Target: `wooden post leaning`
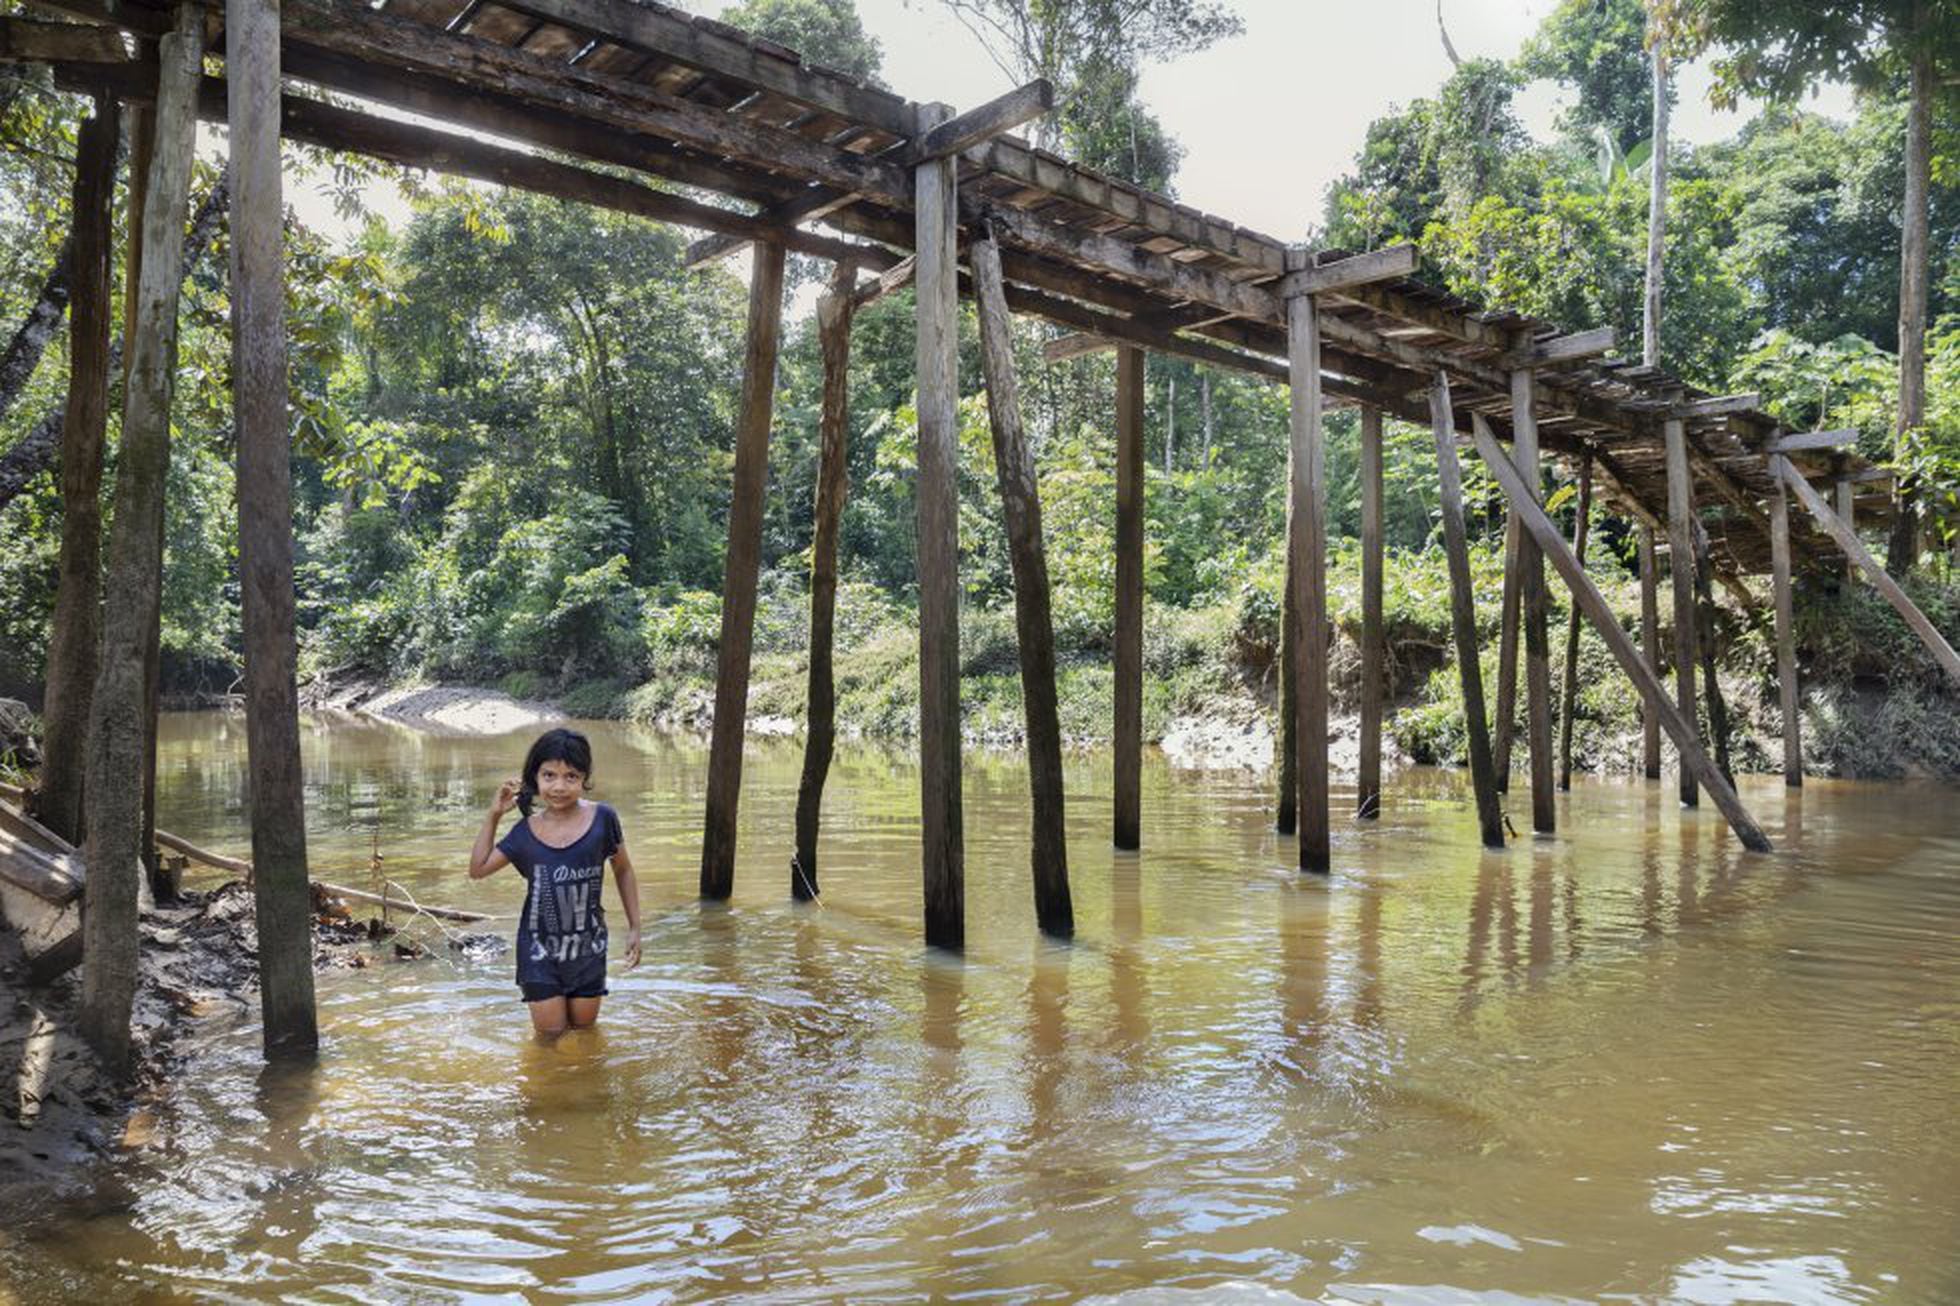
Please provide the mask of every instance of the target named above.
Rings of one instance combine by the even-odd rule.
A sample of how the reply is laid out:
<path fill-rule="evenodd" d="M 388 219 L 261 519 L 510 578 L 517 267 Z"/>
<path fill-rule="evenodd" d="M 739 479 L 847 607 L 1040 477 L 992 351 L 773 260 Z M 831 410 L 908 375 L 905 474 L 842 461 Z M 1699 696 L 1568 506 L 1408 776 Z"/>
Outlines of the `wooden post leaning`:
<path fill-rule="evenodd" d="M 1641 648 L 1650 668 L 1658 678 L 1662 672 L 1658 610 L 1658 562 L 1654 528 L 1643 523 L 1639 528 L 1638 549 L 1641 602 Z M 1659 780 L 1662 773 L 1660 727 L 1658 717 L 1642 700 L 1643 743 L 1643 773 L 1648 780 Z"/>
<path fill-rule="evenodd" d="M 1519 541 L 1521 619 L 1524 653 L 1533 819 L 1534 832 L 1549 834 L 1556 830 L 1554 762 L 1552 740 L 1548 594 L 1540 548 L 1527 532 Z M 1540 482 L 1539 442 L 1535 412 L 1536 392 L 1535 375 L 1526 368 L 1511 372 L 1513 435 L 1512 456 L 1527 483 L 1535 486 Z"/>
<path fill-rule="evenodd" d="M 1140 349 L 1126 345 L 1117 350 L 1116 435 L 1116 508 L 1113 661 L 1114 678 L 1112 843 L 1119 850 L 1136 850 L 1140 845 L 1140 786 L 1141 782 L 1145 492 L 1143 434 L 1145 391 L 1145 353 Z"/>
<path fill-rule="evenodd" d="M 1839 479 L 1835 486 L 1836 510 L 1838 516 L 1855 535 L 1855 485 L 1848 479 Z M 1847 554 L 1844 576 L 1847 585 L 1855 585 L 1859 575 L 1859 567 L 1855 559 Z"/>
<path fill-rule="evenodd" d="M 848 378 L 856 267 L 846 260 L 837 264 L 830 284 L 817 309 L 820 348 L 824 371 L 818 476 L 815 491 L 811 553 L 810 646 L 807 687 L 805 748 L 795 815 L 795 847 L 791 869 L 791 895 L 797 901 L 817 899 L 819 874 L 817 850 L 822 798 L 835 746 L 834 628 L 839 527 L 848 491 Z"/>
<path fill-rule="evenodd" d="M 1686 453 L 1685 424 L 1677 418 L 1664 421 L 1668 499 L 1669 562 L 1673 604 L 1674 662 L 1678 714 L 1695 730 L 1699 750 L 1699 733 L 1695 678 L 1699 659 L 1693 579 L 1694 566 L 1693 521 L 1695 511 Z M 1683 762 L 1679 772 L 1679 801 L 1685 806 L 1696 807 L 1698 799 L 1695 771 Z"/>
<path fill-rule="evenodd" d="M 744 739 L 775 378 L 780 337 L 785 255 L 782 245 L 763 241 L 755 246 L 750 290 L 743 381 L 735 435 L 735 460 L 726 552 L 699 886 L 701 898 L 720 902 L 732 895 Z"/>
<path fill-rule="evenodd" d="M 1646 702 L 1650 703 L 1679 752 L 1683 769 L 1697 776 L 1745 846 L 1756 852 L 1772 852 L 1772 845 L 1701 747 L 1697 735 L 1615 617 L 1602 595 L 1579 565 L 1533 492 L 1518 473 L 1486 425 L 1477 423 L 1475 437 L 1480 455 L 1514 508 L 1519 511 L 1523 526 L 1571 589 L 1574 597 Z"/>
<path fill-rule="evenodd" d="M 1821 495 L 1785 459 L 1780 470 L 1782 480 L 1852 562 L 1893 606 L 1956 684 L 1960 686 L 1960 658 L 1928 618 L 1912 602 L 1899 585 L 1872 556 L 1858 539 L 1850 524 L 1832 512 Z"/>
<path fill-rule="evenodd" d="M 270 1059 L 312 1060 L 318 1044 L 313 975 L 313 951 L 296 681 L 296 649 L 280 143 L 280 17 L 278 0 L 226 0 L 226 61 L 233 191 L 230 240 L 241 595 L 248 751 L 251 768 L 252 839 L 265 1055 Z"/>
<path fill-rule="evenodd" d="M 1780 712 L 1783 732 L 1783 758 L 1786 787 L 1797 788 L 1802 786 L 1803 772 L 1799 693 L 1795 655 L 1791 550 L 1789 528 L 1789 492 L 1783 480 L 1783 468 L 1787 461 L 1782 455 L 1771 454 L 1768 461 L 1771 472 L 1778 484 L 1769 506 L 1770 512 L 1773 598 Z"/>
<path fill-rule="evenodd" d="M 1561 711 L 1558 747 L 1558 787 L 1562 792 L 1571 790 L 1572 742 L 1578 694 L 1578 650 L 1582 616 L 1575 602 L 1569 609 L 1567 626 L 1560 700 Z M 1584 566 L 1587 550 L 1592 494 L 1592 461 L 1588 454 L 1581 462 L 1573 537 L 1574 554 L 1580 565 Z"/>
<path fill-rule="evenodd" d="M 1442 519 L 1451 590 L 1452 630 L 1464 702 L 1470 767 L 1482 842 L 1487 848 L 1502 849 L 1505 845 L 1502 815 L 1486 713 L 1461 488 L 1461 474 L 1455 443 L 1454 421 L 1447 374 L 1438 370 L 1431 392 L 1432 423 L 1437 453 Z"/>
<path fill-rule="evenodd" d="M 112 1077 L 128 1073 L 137 947 L 137 894 L 142 832 L 144 676 L 147 632 L 157 621 L 160 601 L 162 516 L 169 459 L 170 413 L 174 387 L 181 258 L 203 41 L 202 8 L 186 3 L 177 9 L 174 29 L 160 39 L 155 139 L 145 194 L 136 324 L 128 332 L 128 370 L 116 484 L 116 502 L 106 554 L 104 621 L 100 663 L 91 707 L 84 787 L 86 840 L 83 988 L 80 1027 Z"/>
<path fill-rule="evenodd" d="M 990 233 L 969 247 L 999 491 L 1007 532 L 1014 583 L 1018 648 L 1024 701 L 1032 808 L 1032 876 L 1038 926 L 1043 933 L 1060 939 L 1073 936 L 1073 917 L 1066 858 L 1062 750 L 1055 672 L 1056 661 L 1037 474 L 1021 421 L 1010 324 L 998 249 Z"/>
<path fill-rule="evenodd" d="M 102 94 L 77 134 L 75 178 L 72 201 L 72 293 L 69 307 L 71 362 L 61 439 L 60 470 L 63 513 L 58 589 L 47 654 L 43 712 L 45 744 L 36 815 L 53 831 L 76 846 L 82 842 L 83 757 L 100 639 L 101 485 L 106 437 L 114 255 L 113 214 L 120 115 L 116 98 Z"/>
<path fill-rule="evenodd" d="M 956 159 L 939 157 L 915 168 L 915 209 L 918 453 L 917 514 L 920 609 L 920 725 L 922 866 L 924 928 L 927 945 L 957 950 L 964 944 L 963 819 L 961 784 L 957 458 L 958 324 Z M 929 105 L 920 112 L 919 134 L 951 117 L 947 105 Z"/>
<path fill-rule="evenodd" d="M 1386 673 L 1383 627 L 1383 414 L 1378 407 L 1363 405 L 1360 418 L 1361 537 L 1362 549 L 1362 675 L 1356 816 L 1363 820 L 1378 818 L 1381 802 L 1382 723 Z"/>
<path fill-rule="evenodd" d="M 1296 755 L 1300 786 L 1298 822 L 1299 865 L 1302 870 L 1323 873 L 1331 869 L 1327 736 L 1328 680 L 1325 596 L 1325 501 L 1319 311 L 1313 295 L 1305 292 L 1286 299 L 1290 365 L 1292 470 L 1289 491 L 1296 528 L 1289 558 L 1293 592 L 1298 611 L 1296 668 L 1297 722 Z"/>

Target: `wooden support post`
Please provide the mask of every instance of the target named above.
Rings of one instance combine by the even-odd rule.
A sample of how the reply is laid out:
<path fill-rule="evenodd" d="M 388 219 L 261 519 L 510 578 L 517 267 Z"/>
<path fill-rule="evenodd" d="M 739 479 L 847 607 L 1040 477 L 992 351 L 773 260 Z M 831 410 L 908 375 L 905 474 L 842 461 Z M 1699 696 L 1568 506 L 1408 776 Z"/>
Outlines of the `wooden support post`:
<path fill-rule="evenodd" d="M 1673 608 L 1675 676 L 1678 712 L 1696 734 L 1697 750 L 1700 744 L 1695 678 L 1699 659 L 1693 582 L 1694 564 L 1693 528 L 1695 510 L 1687 460 L 1684 422 L 1672 418 L 1664 423 L 1668 494 L 1668 521 Z M 1695 771 L 1683 762 L 1679 769 L 1679 795 L 1682 805 L 1696 807 L 1698 800 Z"/>
<path fill-rule="evenodd" d="M 1658 560 L 1654 528 L 1643 523 L 1639 528 L 1638 551 L 1641 603 L 1641 646 L 1648 665 L 1658 678 L 1662 671 L 1658 609 Z M 1643 737 L 1643 773 L 1647 779 L 1658 780 L 1661 776 L 1661 734 L 1658 716 L 1643 700 L 1642 709 Z"/>
<path fill-rule="evenodd" d="M 1787 787 L 1798 788 L 1802 786 L 1803 774 L 1799 688 L 1795 653 L 1791 553 L 1788 510 L 1789 493 L 1784 481 L 1785 457 L 1775 454 L 1769 455 L 1769 468 L 1777 480 L 1777 490 L 1770 502 L 1772 576 L 1779 700 L 1783 733 L 1784 776 Z"/>
<path fill-rule="evenodd" d="M 101 95 L 78 133 L 72 205 L 70 370 L 62 432 L 60 467 L 63 513 L 58 589 L 49 642 L 43 712 L 45 745 L 36 815 L 54 832 L 76 846 L 82 842 L 84 751 L 101 635 L 101 482 L 106 434 L 113 269 L 113 205 L 120 124 L 117 100 Z"/>
<path fill-rule="evenodd" d="M 1360 416 L 1361 539 L 1362 547 L 1362 692 L 1360 705 L 1357 814 L 1362 820 L 1379 817 L 1381 798 L 1381 736 L 1386 673 L 1383 628 L 1383 493 L 1382 411 L 1371 405 L 1363 405 Z"/>
<path fill-rule="evenodd" d="M 833 663 L 838 534 L 848 489 L 848 378 L 856 269 L 850 262 L 838 263 L 830 285 L 816 309 L 824 374 L 818 475 L 815 490 L 811 554 L 810 633 L 805 746 L 795 817 L 795 848 L 791 869 L 791 895 L 800 902 L 818 897 L 818 840 L 822 797 L 834 751 L 835 731 L 835 696 Z"/>
<path fill-rule="evenodd" d="M 280 139 L 280 0 L 227 0 L 225 29 L 233 196 L 230 245 L 241 596 L 255 900 L 266 1058 L 310 1060 L 317 1052 L 311 913 L 297 699 L 295 615 Z"/>
<path fill-rule="evenodd" d="M 1713 570 L 1710 541 L 1698 520 L 1694 528 L 1695 562 L 1696 621 L 1699 662 L 1713 755 L 1720 772 L 1733 783 L 1733 773 L 1730 761 L 1730 723 L 1725 700 L 1718 679 L 1716 660 L 1716 606 L 1712 588 Z"/>
<path fill-rule="evenodd" d="M 137 893 L 142 834 L 144 669 L 146 634 L 158 621 L 161 573 L 160 532 L 169 459 L 170 419 L 176 359 L 178 294 L 195 120 L 195 96 L 203 46 L 202 9 L 186 3 L 177 9 L 174 29 L 160 39 L 155 139 L 143 212 L 143 241 L 135 326 L 129 330 L 128 368 L 117 472 L 116 504 L 108 544 L 101 660 L 93 696 L 85 772 L 86 880 L 84 914 L 84 971 L 80 1027 L 112 1076 L 128 1074 L 137 951 Z"/>
<path fill-rule="evenodd" d="M 1290 563 L 1298 612 L 1299 653 L 1296 662 L 1298 725 L 1296 752 L 1300 781 L 1300 809 L 1298 817 L 1299 866 L 1302 870 L 1325 873 L 1331 868 L 1327 745 L 1328 659 L 1325 601 L 1325 496 L 1319 310 L 1313 295 L 1303 293 L 1287 300 L 1290 377 L 1291 495 L 1296 526 Z"/>
<path fill-rule="evenodd" d="M 1455 443 L 1454 422 L 1447 373 L 1438 369 L 1431 392 L 1432 423 L 1436 446 L 1444 537 L 1451 588 L 1452 629 L 1464 703 L 1470 767 L 1482 841 L 1486 847 L 1500 849 L 1505 846 L 1503 821 L 1485 710 L 1473 592 L 1462 501 L 1460 468 Z"/>
<path fill-rule="evenodd" d="M 960 950 L 964 942 L 963 846 L 959 663 L 958 493 L 958 362 L 957 199 L 956 164 L 951 160 L 934 160 L 915 169 L 915 210 L 918 450 L 917 515 L 920 604 L 920 725 L 923 876 L 925 940 L 929 946 Z M 921 132 L 947 119 L 951 110 L 938 104 L 921 109 Z"/>
<path fill-rule="evenodd" d="M 1569 791 L 1571 787 L 1572 757 L 1572 742 L 1578 695 L 1578 654 L 1581 615 L 1575 602 L 1569 609 L 1562 680 L 1558 780 L 1559 790 Z M 1574 553 L 1581 567 L 1585 563 L 1592 498 L 1592 461 L 1588 456 L 1582 459 L 1573 536 Z"/>
<path fill-rule="evenodd" d="M 1520 557 L 1522 533 L 1514 512 L 1507 518 L 1500 613 L 1498 678 L 1494 727 L 1493 758 L 1498 793 L 1508 793 L 1515 727 L 1522 575 Z"/>
<path fill-rule="evenodd" d="M 1840 478 L 1835 485 L 1836 509 L 1838 516 L 1855 537 L 1856 524 L 1855 517 L 1855 483 L 1848 478 Z M 1858 579 L 1859 569 L 1856 561 L 1847 554 L 1844 577 L 1846 585 L 1855 585 Z"/>
<path fill-rule="evenodd" d="M 735 457 L 725 565 L 699 889 L 702 899 L 724 901 L 732 894 L 745 727 L 767 473 L 768 447 L 780 335 L 785 255 L 782 245 L 760 242 L 755 246 L 749 301 L 743 383 L 735 435 Z"/>
<path fill-rule="evenodd" d="M 1297 526 L 1291 492 L 1291 454 L 1289 450 L 1286 473 L 1288 489 L 1285 513 L 1285 564 L 1283 572 L 1279 642 L 1279 682 L 1277 692 L 1278 725 L 1276 743 L 1277 812 L 1274 830 L 1286 836 L 1297 832 L 1299 781 L 1297 746 L 1298 732 L 1297 664 L 1300 640 L 1298 624 L 1299 612 L 1293 570 Z"/>
<path fill-rule="evenodd" d="M 1703 750 L 1695 732 L 1686 717 L 1667 697 L 1665 687 L 1645 662 L 1601 594 L 1574 557 L 1536 497 L 1534 488 L 1524 482 L 1486 425 L 1477 422 L 1475 436 L 1480 455 L 1521 518 L 1524 527 L 1573 592 L 1574 597 L 1644 699 L 1650 703 L 1679 752 L 1683 769 L 1697 776 L 1745 846 L 1753 851 L 1770 852 L 1773 847 Z"/>
<path fill-rule="evenodd" d="M 1539 545 L 1528 534 L 1520 538 L 1521 601 L 1534 831 L 1548 834 L 1555 831 L 1555 777 L 1552 741 L 1548 595 Z M 1513 439 L 1512 456 L 1528 485 L 1540 484 L 1539 440 L 1535 414 L 1536 386 L 1533 372 L 1522 370 L 1511 372 Z"/>
<path fill-rule="evenodd" d="M 1932 623 L 1860 542 L 1850 524 L 1832 512 L 1820 494 L 1785 461 L 1781 469 L 1783 483 L 1793 491 L 1819 524 L 1898 612 L 1956 684 L 1960 684 L 1960 658 Z"/>
<path fill-rule="evenodd" d="M 998 249 L 991 236 L 971 243 L 968 260 L 973 274 L 997 475 L 1014 579 L 1017 637 L 1024 700 L 1032 805 L 1032 871 L 1037 920 L 1043 933 L 1063 939 L 1073 935 L 1073 917 L 1066 859 L 1061 735 L 1055 675 L 1055 650 L 1036 467 L 1022 428 L 1010 324 Z"/>
<path fill-rule="evenodd" d="M 1143 564 L 1145 491 L 1143 437 L 1145 377 L 1145 353 L 1127 345 L 1118 350 L 1117 384 L 1116 503 L 1114 625 L 1114 760 L 1113 843 L 1117 849 L 1134 850 L 1140 846 L 1140 800 L 1142 725 Z"/>

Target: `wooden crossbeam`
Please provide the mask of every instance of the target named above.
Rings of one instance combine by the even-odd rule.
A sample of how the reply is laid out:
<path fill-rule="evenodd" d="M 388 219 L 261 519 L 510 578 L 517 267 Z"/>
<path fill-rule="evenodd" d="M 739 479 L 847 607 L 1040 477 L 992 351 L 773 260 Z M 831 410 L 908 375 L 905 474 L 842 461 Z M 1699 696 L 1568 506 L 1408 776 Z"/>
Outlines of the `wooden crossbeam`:
<path fill-rule="evenodd" d="M 1806 432 L 1787 434 L 1772 439 L 1763 446 L 1763 452 L 1771 454 L 1787 454 L 1797 452 L 1833 449 L 1856 443 L 1861 433 L 1853 429 Z"/>
<path fill-rule="evenodd" d="M 906 256 L 881 273 L 878 277 L 855 290 L 853 297 L 855 307 L 861 309 L 910 284 L 916 275 L 917 261 L 915 256 Z"/>
<path fill-rule="evenodd" d="M 1664 416 L 1670 419 L 1689 421 L 1749 412 L 1759 409 L 1763 400 L 1758 392 L 1705 398 L 1677 404 L 1666 410 Z"/>
<path fill-rule="evenodd" d="M 756 215 L 758 221 L 780 232 L 797 227 L 801 222 L 823 218 L 855 202 L 861 197 L 858 192 L 841 192 L 817 185 L 799 197 L 768 209 Z M 692 271 L 734 254 L 752 242 L 750 237 L 726 233 L 705 237 L 689 246 L 684 256 L 683 266 Z"/>
<path fill-rule="evenodd" d="M 127 64 L 139 58 L 136 43 L 123 33 L 111 28 L 6 17 L 0 19 L 0 62 L 57 61 L 75 63 Z"/>
<path fill-rule="evenodd" d="M 1502 361 L 1503 366 L 1510 368 L 1524 368 L 1582 360 L 1608 352 L 1617 345 L 1617 330 L 1612 327 L 1603 327 L 1536 342 L 1529 347 L 1509 354 Z"/>
<path fill-rule="evenodd" d="M 1278 293 L 1283 299 L 1305 294 L 1339 292 L 1376 282 L 1409 276 L 1417 265 L 1417 250 L 1411 243 L 1398 245 L 1322 264 L 1307 266 L 1291 272 L 1279 282 Z"/>
<path fill-rule="evenodd" d="M 1866 549 L 1851 526 L 1829 507 L 1821 495 L 1784 460 L 1779 469 L 1783 480 L 1819 524 L 1898 612 L 1956 684 L 1960 684 L 1960 658 L 1932 623 Z"/>

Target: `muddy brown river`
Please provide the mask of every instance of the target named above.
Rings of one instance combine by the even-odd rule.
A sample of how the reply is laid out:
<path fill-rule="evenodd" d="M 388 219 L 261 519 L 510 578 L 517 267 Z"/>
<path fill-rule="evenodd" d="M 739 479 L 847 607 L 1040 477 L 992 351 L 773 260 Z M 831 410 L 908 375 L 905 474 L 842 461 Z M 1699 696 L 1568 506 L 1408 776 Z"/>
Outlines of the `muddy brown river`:
<path fill-rule="evenodd" d="M 916 771 L 901 751 L 840 749 L 826 803 L 822 906 L 797 907 L 786 893 L 799 744 L 756 742 L 747 757 L 735 897 L 725 908 L 695 901 L 706 750 L 695 742 L 594 722 L 597 795 L 618 807 L 640 872 L 647 961 L 614 977 L 599 1030 L 535 1046 L 505 957 L 377 964 L 320 977 L 323 1057 L 311 1072 L 262 1077 L 251 1015 L 208 1019 L 152 1148 L 118 1164 L 104 1197 L 29 1232 L 0 1229 L 0 1278 L 19 1299 L 363 1302 L 1101 1300 L 1379 1303 L 1960 1302 L 1960 788 L 1923 783 L 1742 786 L 1779 852 L 1745 854 L 1712 809 L 1678 811 L 1671 783 L 1581 780 L 1559 800 L 1560 836 L 1482 852 L 1462 776 L 1418 769 L 1391 776 L 1379 824 L 1336 823 L 1333 876 L 1303 878 L 1271 825 L 1266 775 L 1145 767 L 1143 852 L 1109 848 L 1109 756 L 1077 754 L 1067 766 L 1076 942 L 1041 942 L 1028 886 L 1025 769 L 1015 754 L 969 754 L 966 786 L 968 953 L 958 960 L 920 946 Z M 389 873 L 423 900 L 494 911 L 508 936 L 522 892 L 515 872 L 472 883 L 463 870 L 481 812 L 529 738 L 437 738 L 388 725 L 312 722 L 304 738 L 315 873 L 359 884 L 376 835 Z M 165 721 L 160 823 L 209 847 L 245 852 L 243 719 L 191 713 Z"/>

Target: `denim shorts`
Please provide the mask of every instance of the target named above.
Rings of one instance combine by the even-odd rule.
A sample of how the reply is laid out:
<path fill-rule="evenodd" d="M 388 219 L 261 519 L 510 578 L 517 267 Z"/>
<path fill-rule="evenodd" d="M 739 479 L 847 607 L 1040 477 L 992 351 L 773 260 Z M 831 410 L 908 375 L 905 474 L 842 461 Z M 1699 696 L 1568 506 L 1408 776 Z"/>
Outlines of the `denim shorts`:
<path fill-rule="evenodd" d="M 548 960 L 527 961 L 518 980 L 524 1002 L 538 1002 L 562 996 L 568 998 L 597 998 L 607 995 L 606 954 L 601 952 L 563 962 Z"/>

